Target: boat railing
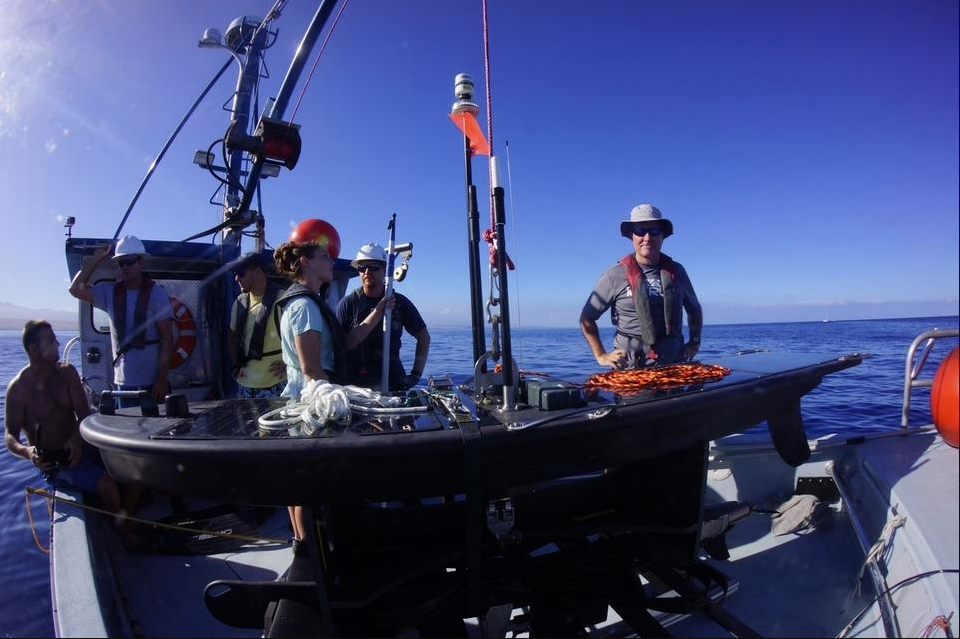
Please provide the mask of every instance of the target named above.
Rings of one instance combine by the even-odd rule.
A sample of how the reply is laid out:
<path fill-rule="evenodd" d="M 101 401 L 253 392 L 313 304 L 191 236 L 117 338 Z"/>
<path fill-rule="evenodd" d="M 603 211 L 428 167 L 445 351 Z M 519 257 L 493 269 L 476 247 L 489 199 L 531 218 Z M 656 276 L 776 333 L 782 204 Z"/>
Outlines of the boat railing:
<path fill-rule="evenodd" d="M 70 362 L 70 356 L 71 356 L 73 347 L 80 341 L 79 335 L 70 339 L 63 348 L 62 352 L 61 361 L 66 362 Z"/>
<path fill-rule="evenodd" d="M 955 338 L 960 336 L 960 329 L 933 329 L 919 334 L 912 342 L 907 352 L 905 368 L 904 393 L 902 410 L 901 425 L 903 429 L 909 428 L 909 414 L 912 389 L 922 387 L 931 387 L 933 383 L 933 378 L 920 379 L 920 375 L 937 340 L 947 338 Z M 914 363 L 917 350 L 923 346 L 919 356 Z"/>

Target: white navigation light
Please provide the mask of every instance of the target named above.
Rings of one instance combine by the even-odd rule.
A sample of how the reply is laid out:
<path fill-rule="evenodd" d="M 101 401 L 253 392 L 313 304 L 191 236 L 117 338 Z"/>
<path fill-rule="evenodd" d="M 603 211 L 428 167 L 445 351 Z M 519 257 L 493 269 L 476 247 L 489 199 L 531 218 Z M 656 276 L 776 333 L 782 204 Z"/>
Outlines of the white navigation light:
<path fill-rule="evenodd" d="M 222 38 L 220 31 L 214 28 L 210 28 L 205 30 L 202 37 L 198 43 L 198 47 L 218 47 L 222 46 L 221 42 Z"/>
<path fill-rule="evenodd" d="M 468 74 L 462 73 L 455 76 L 455 95 L 458 101 L 453 104 L 450 114 L 455 115 L 463 113 L 469 113 L 475 115 L 480 111 L 478 105 L 472 102 L 474 89 L 472 77 Z"/>

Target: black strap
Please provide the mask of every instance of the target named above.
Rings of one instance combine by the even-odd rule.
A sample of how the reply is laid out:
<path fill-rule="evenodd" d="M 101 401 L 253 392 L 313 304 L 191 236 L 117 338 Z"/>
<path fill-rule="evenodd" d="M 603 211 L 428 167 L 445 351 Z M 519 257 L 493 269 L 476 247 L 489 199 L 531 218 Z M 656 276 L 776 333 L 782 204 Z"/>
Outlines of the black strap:
<path fill-rule="evenodd" d="M 254 319 L 254 326 L 249 344 L 243 344 L 247 321 L 250 315 L 251 295 L 248 293 L 238 298 L 238 315 L 236 321 L 238 335 L 240 343 L 240 360 L 237 365 L 241 369 L 249 360 L 259 360 L 264 357 L 279 354 L 281 350 L 263 352 L 263 347 L 265 339 L 266 328 L 269 322 L 270 312 L 280 292 L 279 287 L 269 281 L 261 301 L 261 310 Z M 277 327 L 279 336 L 279 323 Z"/>
<path fill-rule="evenodd" d="M 467 546 L 466 551 L 468 584 L 467 597 L 468 611 L 482 618 L 485 611 L 480 608 L 481 598 L 480 586 L 481 582 L 484 505 L 482 490 L 482 467 L 480 450 L 481 436 L 478 421 L 471 420 L 458 423 L 463 443 L 464 452 L 466 524 L 466 536 Z"/>
<path fill-rule="evenodd" d="M 304 296 L 309 297 L 316 303 L 323 318 L 331 331 L 331 339 L 334 357 L 334 369 L 330 375 L 330 381 L 339 384 L 347 384 L 346 363 L 346 358 L 344 350 L 345 337 L 343 329 L 333 312 L 319 294 L 298 283 L 294 283 L 277 298 L 275 306 L 274 318 L 279 336 L 280 334 L 280 315 L 287 304 L 294 298 Z M 325 292 L 327 284 L 320 291 Z"/>

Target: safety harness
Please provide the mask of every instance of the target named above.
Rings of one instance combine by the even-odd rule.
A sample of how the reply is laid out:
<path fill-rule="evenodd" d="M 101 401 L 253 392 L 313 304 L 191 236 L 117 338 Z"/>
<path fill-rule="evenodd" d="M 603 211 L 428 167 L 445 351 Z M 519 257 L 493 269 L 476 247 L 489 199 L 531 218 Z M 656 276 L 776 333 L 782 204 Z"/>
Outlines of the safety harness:
<path fill-rule="evenodd" d="M 338 384 L 346 384 L 346 361 L 344 348 L 345 334 L 336 316 L 319 294 L 299 283 L 294 283 L 278 296 L 275 303 L 274 318 L 279 336 L 280 332 L 280 317 L 286 305 L 293 299 L 299 297 L 307 297 L 313 300 L 317 305 L 323 318 L 331 331 L 334 360 L 334 371 L 327 371 L 331 382 Z"/>
<path fill-rule="evenodd" d="M 240 338 L 240 345 L 241 353 L 237 367 L 242 369 L 250 360 L 259 360 L 265 357 L 280 354 L 282 350 L 263 351 L 265 336 L 270 316 L 270 311 L 280 292 L 280 287 L 269 281 L 261 301 L 261 306 L 253 317 L 254 325 L 249 344 L 244 346 L 243 342 L 247 321 L 251 316 L 250 309 L 252 302 L 252 295 L 248 293 L 238 297 L 238 307 L 236 321 L 236 331 Z"/>
<path fill-rule="evenodd" d="M 657 338 L 648 298 L 644 285 L 643 274 L 633 252 L 624 256 L 619 262 L 623 268 L 630 287 L 642 334 L 638 336 L 620 332 L 625 336 L 637 339 L 641 342 L 643 353 L 647 360 L 655 360 L 659 357 L 654 348 Z M 665 337 L 680 337 L 679 333 L 675 333 L 675 328 L 679 329 L 682 320 L 674 317 L 674 313 L 680 309 L 678 302 L 676 289 L 677 271 L 676 263 L 666 254 L 661 253 L 659 264 L 664 303 Z"/>
<path fill-rule="evenodd" d="M 126 336 L 126 316 L 127 288 L 123 282 L 115 283 L 113 289 L 113 325 L 116 336 L 117 352 L 114 361 L 114 365 L 124 353 L 132 349 L 144 349 L 147 345 L 158 344 L 160 339 L 149 340 L 145 339 L 147 324 L 147 314 L 150 296 L 155 284 L 153 280 L 143 276 L 134 312 L 133 330 L 131 336 Z"/>

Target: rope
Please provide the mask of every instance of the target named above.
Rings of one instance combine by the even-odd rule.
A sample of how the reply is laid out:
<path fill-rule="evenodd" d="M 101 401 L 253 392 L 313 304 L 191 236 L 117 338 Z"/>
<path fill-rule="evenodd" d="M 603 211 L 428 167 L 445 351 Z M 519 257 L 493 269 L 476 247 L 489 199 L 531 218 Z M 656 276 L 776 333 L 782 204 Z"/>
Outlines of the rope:
<path fill-rule="evenodd" d="M 857 583 L 856 594 L 859 597 L 863 575 L 868 563 L 872 561 L 878 561 L 879 555 L 883 552 L 893 535 L 895 529 L 903 526 L 907 520 L 906 516 L 896 515 L 886 523 L 880 534 L 878 539 L 867 554 L 861 566 L 856 579 Z"/>
<path fill-rule="evenodd" d="M 370 414 L 384 414 L 393 415 L 429 412 L 429 406 L 403 406 L 405 398 L 386 395 L 361 387 L 349 385 L 342 386 L 322 380 L 311 380 L 301 391 L 300 402 L 291 402 L 280 408 L 269 411 L 259 418 L 258 423 L 263 429 L 274 430 L 283 427 L 290 429 L 298 427 L 303 430 L 297 434 L 310 435 L 330 421 L 349 425 L 353 411 Z"/>
<path fill-rule="evenodd" d="M 44 546 L 40 540 L 36 530 L 35 523 L 33 518 L 29 500 L 29 489 L 25 489 L 24 497 L 25 501 L 25 506 L 32 536 L 35 544 L 40 551 L 45 554 L 50 554 L 50 548 Z M 52 508 L 49 501 L 46 501 L 48 514 L 52 520 Z"/>
<path fill-rule="evenodd" d="M 641 369 L 618 370 L 594 374 L 585 381 L 584 387 L 615 391 L 619 394 L 631 394 L 650 388 L 660 388 L 719 380 L 730 373 L 730 369 L 717 365 L 684 363 L 680 364 Z"/>
<path fill-rule="evenodd" d="M 49 501 L 57 501 L 80 509 L 98 513 L 114 518 L 150 526 L 195 534 L 202 534 L 257 543 L 261 542 L 282 544 L 286 544 L 290 540 L 265 537 L 258 537 L 193 528 L 143 519 L 120 513 L 115 513 L 99 508 L 80 503 L 74 500 L 63 498 L 50 493 L 45 490 L 25 487 L 25 495 L 36 494 L 46 498 L 49 506 Z"/>
<path fill-rule="evenodd" d="M 296 114 L 319 61 L 332 34 L 337 24 L 349 1 L 345 0 L 338 12 L 334 20 L 319 49 L 296 103 L 289 120 L 291 124 L 295 121 Z"/>
<path fill-rule="evenodd" d="M 948 637 L 952 636 L 950 632 L 950 625 L 954 612 L 950 612 L 949 616 L 938 615 L 926 626 L 919 636 L 923 638 L 931 637 L 936 629 L 944 633 L 944 636 Z"/>
<path fill-rule="evenodd" d="M 494 145 L 492 119 L 492 93 L 489 48 L 489 34 L 487 0 L 482 0 L 482 7 L 483 36 L 484 56 L 484 69 L 486 89 L 486 111 L 488 142 L 491 150 L 490 155 L 494 154 Z M 493 219 L 491 216 L 491 226 L 493 226 Z"/>
<path fill-rule="evenodd" d="M 960 570 L 953 568 L 941 568 L 919 573 L 906 578 L 883 590 L 858 612 L 836 636 L 839 639 L 846 637 L 848 633 L 865 614 L 883 597 L 889 595 L 898 590 L 902 587 L 913 584 L 922 579 L 941 574 L 957 574 Z"/>

